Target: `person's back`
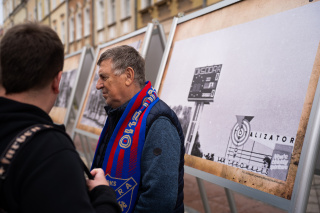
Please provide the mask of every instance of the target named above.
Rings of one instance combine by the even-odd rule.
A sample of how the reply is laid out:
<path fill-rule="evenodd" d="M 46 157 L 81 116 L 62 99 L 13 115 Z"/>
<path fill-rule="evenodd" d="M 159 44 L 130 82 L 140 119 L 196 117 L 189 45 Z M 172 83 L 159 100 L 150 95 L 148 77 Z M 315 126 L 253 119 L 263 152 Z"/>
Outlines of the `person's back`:
<path fill-rule="evenodd" d="M 74 208 L 82 212 L 89 212 L 93 210 L 91 206 L 89 196 L 86 191 L 85 180 L 82 168 L 77 155 L 72 144 L 67 137 L 58 131 L 48 130 L 39 133 L 32 138 L 21 150 L 10 166 L 10 170 L 1 190 L 0 197 L 0 206 L 9 211 L 7 212 L 21 212 L 25 211 L 36 212 L 73 212 Z M 45 124 L 52 125 L 49 116 L 42 110 L 34 106 L 21 103 L 4 98 L 0 98 L 0 136 L 1 140 L 0 147 L 0 153 L 2 153 L 11 140 L 21 131 L 33 125 L 40 124 Z M 65 200 L 60 198 L 65 196 Z M 73 176 L 78 174 L 78 177 Z M 87 197 L 82 196 L 87 194 Z"/>
<path fill-rule="evenodd" d="M 52 127 L 37 133 L 19 149 L 16 155 L 15 148 L 10 150 L 7 155 L 0 159 L 0 175 L 6 171 L 5 179 L 0 180 L 0 208 L 8 212 L 122 212 L 117 202 L 114 190 L 107 186 L 103 173 L 98 170 L 91 172 L 95 176 L 94 180 L 87 180 L 88 190 L 86 184 L 86 180 L 84 176 L 84 168 L 71 140 L 63 127 L 54 124 L 48 114 L 57 98 L 64 60 L 64 48 L 57 34 L 50 27 L 30 23 L 15 26 L 8 30 L 2 39 L 0 45 L 0 60 L 1 64 L 0 75 L 0 157 L 4 152 L 9 143 L 22 131 L 34 125 L 45 124 Z M 9 163 L 9 170 L 4 170 L 4 165 Z M 14 160 L 11 155 L 15 155 Z"/>

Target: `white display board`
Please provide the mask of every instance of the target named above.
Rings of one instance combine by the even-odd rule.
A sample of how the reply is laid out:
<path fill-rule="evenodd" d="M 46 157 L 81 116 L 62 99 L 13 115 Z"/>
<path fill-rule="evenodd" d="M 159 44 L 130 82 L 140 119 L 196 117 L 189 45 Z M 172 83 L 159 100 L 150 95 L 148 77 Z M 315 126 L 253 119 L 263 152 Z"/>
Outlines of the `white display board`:
<path fill-rule="evenodd" d="M 220 185 L 291 212 L 301 212 L 305 209 L 313 173 L 317 153 L 311 153 L 320 149 L 317 141 L 319 137 L 317 122 L 318 102 L 318 82 L 320 70 L 320 51 L 319 47 L 320 37 L 320 1 L 311 2 L 302 0 L 282 1 L 260 1 L 248 0 L 246 1 L 223 1 L 212 6 L 180 18 L 175 18 L 173 22 L 155 86 L 161 98 L 176 112 L 182 125 L 185 136 L 186 153 L 185 158 L 186 172 L 198 177 Z"/>

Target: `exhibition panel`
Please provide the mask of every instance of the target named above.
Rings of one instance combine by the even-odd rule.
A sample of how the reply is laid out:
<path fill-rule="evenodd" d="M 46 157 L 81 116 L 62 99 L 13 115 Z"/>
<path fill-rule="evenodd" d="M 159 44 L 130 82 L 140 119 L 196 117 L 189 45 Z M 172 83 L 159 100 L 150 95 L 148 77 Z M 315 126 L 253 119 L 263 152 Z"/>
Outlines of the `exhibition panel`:
<path fill-rule="evenodd" d="M 88 72 L 91 66 L 93 59 L 93 49 L 90 47 L 85 47 L 81 49 L 81 50 L 65 56 L 63 73 L 61 79 L 59 88 L 60 92 L 52 109 L 49 114 L 53 121 L 58 124 L 62 124 L 67 125 L 70 117 L 70 113 L 74 113 L 73 117 L 75 117 L 75 112 L 73 111 L 75 107 L 79 107 L 80 97 L 79 99 L 79 94 L 83 94 L 84 90 L 83 83 L 83 79 L 87 79 L 89 73 Z"/>
<path fill-rule="evenodd" d="M 309 190 L 317 153 L 319 136 L 318 111 L 318 82 L 320 71 L 320 50 L 319 46 L 320 36 L 320 2 L 299 0 L 289 1 L 224 1 L 183 17 L 175 18 L 173 22 L 155 86 L 159 91 L 159 95 L 177 114 L 184 130 L 186 152 L 185 159 L 186 171 L 193 175 L 286 210 L 297 212 L 305 208 L 308 196 L 300 197 Z"/>

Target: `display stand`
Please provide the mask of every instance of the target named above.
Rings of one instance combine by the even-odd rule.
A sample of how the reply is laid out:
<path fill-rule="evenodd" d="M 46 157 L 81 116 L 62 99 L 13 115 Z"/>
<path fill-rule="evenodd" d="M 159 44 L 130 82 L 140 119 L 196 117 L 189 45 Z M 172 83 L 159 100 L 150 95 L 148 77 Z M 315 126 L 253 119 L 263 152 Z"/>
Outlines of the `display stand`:
<path fill-rule="evenodd" d="M 320 175 L 320 153 L 318 153 L 317 156 L 316 164 L 314 174 L 316 175 Z"/>
<path fill-rule="evenodd" d="M 211 212 L 207 197 L 205 187 L 204 189 L 204 185 L 202 179 L 201 179 L 197 177 L 196 178 L 197 183 L 199 190 L 200 194 L 204 209 L 206 213 L 210 213 Z"/>
<path fill-rule="evenodd" d="M 236 211 L 233 199 L 229 199 L 229 189 L 285 210 L 289 212 L 305 212 L 319 147 L 319 133 L 320 123 L 319 100 L 320 50 L 319 46 L 320 36 L 320 1 L 260 1 L 248 0 L 246 1 L 224 1 L 183 17 L 174 19 L 163 56 L 155 86 L 161 98 L 170 106 L 176 106 L 177 112 L 181 117 L 182 125 L 187 124 L 186 142 L 185 172 L 218 185 L 225 187 L 231 211 Z M 209 72 L 205 71 L 198 72 L 196 68 L 222 64 L 222 68 L 218 87 L 213 94 L 215 102 L 209 105 L 196 101 L 195 106 L 190 105 L 190 92 L 198 92 L 198 97 L 210 97 L 211 93 L 202 91 L 209 88 L 211 77 L 201 79 L 205 84 L 193 85 L 195 78 Z M 201 146 L 208 154 L 201 157 Z M 191 153 L 195 146 L 197 155 Z"/>
<path fill-rule="evenodd" d="M 49 114 L 53 121 L 58 124 L 62 124 L 66 125 L 71 117 L 75 118 L 76 113 L 75 111 L 75 107 L 78 107 L 80 102 L 79 95 L 84 93 L 84 88 L 82 87 L 84 79 L 87 79 L 89 73 L 88 72 L 91 66 L 93 59 L 93 49 L 90 47 L 85 47 L 80 50 L 71 54 L 65 56 L 64 64 L 64 68 L 61 79 L 60 84 L 60 92 L 55 103 L 55 104 Z"/>
<path fill-rule="evenodd" d="M 159 23 L 155 21 L 154 23 L 149 23 L 147 27 L 141 29 L 104 44 L 98 46 L 95 56 L 94 62 L 91 68 L 90 76 L 87 80 L 85 89 L 72 133 L 71 136 L 74 140 L 75 134 L 79 135 L 84 152 L 84 157 L 86 158 L 87 164 L 90 168 L 93 158 L 93 154 L 91 148 L 90 138 L 97 141 L 106 119 L 106 115 L 104 111 L 105 100 L 104 99 L 99 91 L 95 89 L 96 82 L 98 78 L 97 72 L 98 68 L 96 64 L 99 58 L 101 53 L 105 51 L 106 49 L 121 45 L 130 45 L 136 48 L 145 59 L 146 63 L 146 79 L 154 83 L 156 78 L 161 59 L 165 46 L 165 39 L 163 29 Z"/>

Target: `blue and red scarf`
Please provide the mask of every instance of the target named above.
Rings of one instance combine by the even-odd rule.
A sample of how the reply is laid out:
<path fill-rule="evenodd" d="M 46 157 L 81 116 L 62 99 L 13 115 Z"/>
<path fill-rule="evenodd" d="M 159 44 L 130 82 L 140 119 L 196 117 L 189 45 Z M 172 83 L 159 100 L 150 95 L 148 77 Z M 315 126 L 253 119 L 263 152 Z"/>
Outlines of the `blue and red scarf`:
<path fill-rule="evenodd" d="M 151 108 L 159 99 L 157 96 L 156 92 L 152 87 L 150 82 L 148 80 L 145 87 L 131 99 L 119 121 L 110 139 L 106 150 L 102 168 L 105 172 L 106 178 L 109 182 L 110 186 L 116 191 L 117 196 L 117 200 L 122 209 L 122 212 L 128 213 L 133 212 L 137 196 L 140 180 L 141 173 L 140 164 L 142 152 L 145 140 L 146 119 Z M 101 133 L 97 148 L 103 140 L 108 128 L 108 118 Z"/>

